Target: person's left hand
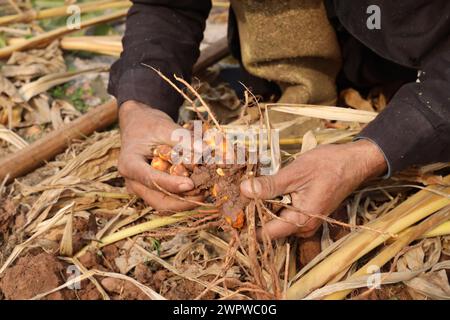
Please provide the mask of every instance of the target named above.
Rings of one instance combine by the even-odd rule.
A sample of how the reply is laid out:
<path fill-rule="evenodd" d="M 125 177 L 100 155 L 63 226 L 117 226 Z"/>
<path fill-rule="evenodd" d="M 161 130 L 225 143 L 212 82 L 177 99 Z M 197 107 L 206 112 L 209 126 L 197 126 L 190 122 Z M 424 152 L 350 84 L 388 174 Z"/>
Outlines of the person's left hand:
<path fill-rule="evenodd" d="M 322 221 L 318 218 L 311 218 L 311 214 L 328 216 L 339 206 L 342 201 L 366 179 L 380 175 L 386 171 L 387 166 L 385 158 L 378 146 L 367 140 L 360 140 L 355 142 L 339 145 L 324 145 L 305 153 L 274 175 L 254 178 L 252 186 L 252 180 L 243 181 L 241 185 L 241 193 L 248 198 L 271 199 L 284 194 L 291 194 L 292 204 L 297 210 L 283 209 L 280 215 L 282 219 L 274 219 L 266 224 L 265 230 L 270 238 L 275 239 L 295 234 L 302 237 L 310 237 L 320 226 Z M 258 236 L 261 237 L 261 229 Z"/>

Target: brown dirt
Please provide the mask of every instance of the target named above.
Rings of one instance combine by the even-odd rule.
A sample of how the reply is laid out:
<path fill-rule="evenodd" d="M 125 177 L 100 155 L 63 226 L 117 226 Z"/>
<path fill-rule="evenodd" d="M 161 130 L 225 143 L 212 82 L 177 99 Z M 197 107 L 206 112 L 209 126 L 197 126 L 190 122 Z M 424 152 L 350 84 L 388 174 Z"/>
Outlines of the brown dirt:
<path fill-rule="evenodd" d="M 96 287 L 92 282 L 88 280 L 85 280 L 81 282 L 81 287 L 82 289 L 77 291 L 77 294 L 80 300 L 101 300 L 102 298 L 101 294 L 100 293 Z"/>
<path fill-rule="evenodd" d="M 91 251 L 87 251 L 86 253 L 82 255 L 79 259 L 80 263 L 86 268 L 89 269 L 98 268 L 100 264 L 100 257 L 95 253 Z"/>
<path fill-rule="evenodd" d="M 336 241 L 340 239 L 349 233 L 350 231 L 349 229 L 335 224 L 329 224 L 329 226 L 330 236 L 333 241 Z M 333 213 L 332 213 L 330 217 L 336 220 L 343 222 L 348 222 L 348 219 L 346 206 L 341 206 Z"/>
<path fill-rule="evenodd" d="M 18 207 L 14 201 L 7 197 L 0 197 L 0 261 L 0 265 L 2 265 L 10 254 L 15 246 L 23 240 L 23 233 L 17 231 L 25 222 L 25 216 L 22 208 Z"/>
<path fill-rule="evenodd" d="M 106 271 L 120 272 L 119 271 L 114 261 L 120 254 L 119 250 L 117 245 L 112 244 L 107 246 L 106 246 L 99 251 L 88 251 L 79 258 L 80 264 L 81 262 L 85 268 L 89 269 L 96 269 Z M 102 253 L 97 255 L 97 252 Z"/>
<path fill-rule="evenodd" d="M 305 266 L 321 252 L 321 238 L 322 230 L 320 227 L 315 234 L 311 237 L 302 239 L 299 240 L 298 251 L 298 255 L 301 267 Z M 337 241 L 349 233 L 349 229 L 343 227 L 335 224 L 329 224 L 330 237 L 333 241 Z M 347 222 L 347 214 L 345 206 L 342 206 L 335 211 L 330 217 L 338 221 Z"/>
<path fill-rule="evenodd" d="M 89 221 L 83 218 L 78 217 L 74 217 L 73 222 L 73 235 L 72 239 L 73 243 L 73 248 L 74 252 L 76 252 L 80 251 L 83 247 L 89 243 L 89 239 L 95 238 L 95 234 L 96 230 L 92 232 L 89 228 Z"/>
<path fill-rule="evenodd" d="M 179 300 L 192 299 L 204 291 L 205 287 L 201 285 L 186 279 L 180 279 L 168 270 L 162 269 L 152 272 L 150 267 L 142 263 L 136 266 L 134 273 L 136 280 L 148 286 L 165 297 L 170 300 Z M 216 294 L 213 292 L 208 292 L 204 298 L 209 299 L 215 298 Z M 211 282 L 214 277 L 211 277 Z"/>
<path fill-rule="evenodd" d="M 179 279 L 170 285 L 170 289 L 166 292 L 162 295 L 169 300 L 191 300 L 202 293 L 205 289 L 205 287 L 195 282 L 185 279 Z M 216 298 L 216 293 L 210 291 L 201 298 L 203 299 L 209 300 Z M 208 279 L 211 281 L 214 279 Z M 203 279 L 207 281 L 209 280 Z"/>
<path fill-rule="evenodd" d="M 411 296 L 408 292 L 407 287 L 403 284 L 394 284 L 390 285 L 385 285 L 378 289 L 372 290 L 368 292 L 361 294 L 363 292 L 354 293 L 354 297 L 358 296 L 357 300 L 358 299 L 365 300 L 412 300 Z"/>
<path fill-rule="evenodd" d="M 194 183 L 196 189 L 207 190 L 212 187 L 214 183 L 213 178 L 217 176 L 216 172 L 215 171 L 217 167 L 215 166 L 198 166 L 193 169 L 192 175 L 191 173 L 190 177 Z"/>
<path fill-rule="evenodd" d="M 18 300 L 28 299 L 57 287 L 66 281 L 61 277 L 66 273 L 66 269 L 61 261 L 52 255 L 43 252 L 36 255 L 29 254 L 19 259 L 15 265 L 7 269 L 3 277 L 0 282 L 0 290 L 4 293 L 5 299 Z M 67 289 L 64 289 L 44 297 L 44 299 L 52 300 L 75 299 L 74 293 Z"/>
<path fill-rule="evenodd" d="M 148 296 L 144 294 L 141 290 L 131 283 L 127 281 L 119 279 L 111 278 L 105 278 L 100 282 L 107 292 L 111 294 L 111 299 L 118 300 L 150 300 Z"/>
<path fill-rule="evenodd" d="M 107 268 L 116 272 L 118 272 L 118 268 L 115 264 L 115 260 L 120 254 L 118 246 L 114 244 L 110 244 L 112 245 L 105 246 L 102 250 L 103 263 Z"/>
<path fill-rule="evenodd" d="M 141 263 L 136 266 L 134 271 L 134 275 L 137 281 L 147 285 L 152 282 L 153 276 L 153 275 L 151 271 L 145 264 Z"/>
<path fill-rule="evenodd" d="M 316 257 L 321 251 L 321 236 L 318 231 L 314 236 L 307 238 L 299 239 L 298 251 L 298 255 L 300 264 L 300 269 L 306 265 Z"/>
<path fill-rule="evenodd" d="M 7 199 L 0 199 L 3 203 L 1 207 L 0 208 L 0 234 L 1 232 L 3 238 L 7 238 L 9 234 L 11 227 L 15 225 L 14 216 L 16 212 L 16 206 L 14 202 L 10 199 L 6 198 Z"/>
<path fill-rule="evenodd" d="M 214 165 L 203 166 L 195 167 L 190 177 L 193 181 L 196 189 L 205 190 L 205 195 L 209 201 L 214 203 L 220 210 L 227 222 L 236 228 L 241 228 L 244 223 L 244 208 L 248 202 L 248 200 L 241 196 L 239 187 L 245 172 L 245 166 L 239 165 L 224 165 L 220 166 Z"/>

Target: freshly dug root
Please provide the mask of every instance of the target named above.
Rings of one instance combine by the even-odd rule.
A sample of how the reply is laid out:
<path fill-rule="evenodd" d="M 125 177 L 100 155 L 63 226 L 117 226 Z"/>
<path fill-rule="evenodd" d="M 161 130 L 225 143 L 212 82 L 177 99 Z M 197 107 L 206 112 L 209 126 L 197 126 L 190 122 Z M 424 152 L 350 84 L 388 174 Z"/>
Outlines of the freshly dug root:
<path fill-rule="evenodd" d="M 163 160 L 168 162 L 172 162 L 172 147 L 168 145 L 160 145 L 156 147 L 153 152 L 154 157 L 158 157 Z"/>
<path fill-rule="evenodd" d="M 151 166 L 155 169 L 159 170 L 160 171 L 169 172 L 171 166 L 170 162 L 164 160 L 158 157 L 156 157 L 152 159 Z"/>
<path fill-rule="evenodd" d="M 170 167 L 169 172 L 171 175 L 188 177 L 191 175 L 183 164 L 175 164 Z"/>
<path fill-rule="evenodd" d="M 223 167 L 219 167 L 216 165 L 205 165 L 196 167 L 190 177 L 193 181 L 196 189 L 201 189 L 204 193 L 219 209 L 227 223 L 233 227 L 238 229 L 244 226 L 245 220 L 244 207 L 248 204 L 248 200 L 240 194 L 239 186 L 245 175 L 246 166 L 242 165 L 227 165 Z"/>
<path fill-rule="evenodd" d="M 190 177 L 194 183 L 195 189 L 184 194 L 187 196 L 193 194 L 197 195 L 202 194 L 207 202 L 214 204 L 223 215 L 225 221 L 233 227 L 239 229 L 243 227 L 245 223 L 245 216 L 244 209 L 249 200 L 241 196 L 239 186 L 245 175 L 247 165 L 227 164 L 195 164 L 173 163 L 172 158 L 173 151 L 171 147 L 167 145 L 159 145 L 154 149 L 153 154 L 154 158 L 152 159 L 151 166 L 156 169 L 177 176 Z M 219 148 L 221 153 L 226 148 Z"/>

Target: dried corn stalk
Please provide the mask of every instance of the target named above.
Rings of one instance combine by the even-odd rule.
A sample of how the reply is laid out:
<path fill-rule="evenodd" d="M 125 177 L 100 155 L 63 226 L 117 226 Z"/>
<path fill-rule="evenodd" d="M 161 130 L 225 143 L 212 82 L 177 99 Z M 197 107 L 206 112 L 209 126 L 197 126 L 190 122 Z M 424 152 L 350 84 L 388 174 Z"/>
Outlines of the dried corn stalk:
<path fill-rule="evenodd" d="M 56 39 L 65 35 L 80 30 L 78 29 L 71 29 L 66 26 L 44 33 L 40 34 L 29 39 L 24 40 L 16 44 L 10 45 L 6 47 L 0 49 L 0 58 L 6 58 L 10 56 L 15 52 L 35 48 L 39 46 L 44 45 Z M 80 23 L 80 28 L 82 29 L 99 24 L 108 22 L 120 19 L 126 16 L 128 10 L 121 10 L 116 12 L 99 17 L 90 19 Z"/>
<path fill-rule="evenodd" d="M 46 19 L 51 18 L 55 18 L 63 16 L 67 16 L 71 14 L 71 10 L 68 10 L 69 5 L 65 5 L 60 7 L 36 11 L 34 10 L 29 10 L 24 12 L 20 12 L 16 14 L 6 15 L 0 18 L 0 25 L 4 25 L 22 22 L 28 23 L 34 20 Z M 86 13 L 95 11 L 99 11 L 107 9 L 122 8 L 126 8 L 132 5 L 131 4 L 130 1 L 122 0 L 102 0 L 100 1 L 90 2 L 78 4 L 81 13 Z"/>
<path fill-rule="evenodd" d="M 395 234 L 401 232 L 415 223 L 450 204 L 450 187 L 429 187 L 414 195 L 388 213 L 365 225 L 384 233 L 380 234 L 369 230 L 357 231 L 348 236 L 337 251 L 328 256 L 326 259 L 319 263 L 311 270 L 291 285 L 287 292 L 288 299 L 300 299 L 304 297 L 314 290 L 324 285 L 342 271 L 370 251 L 388 239 L 390 237 L 385 233 Z M 446 176 L 445 182 L 450 184 L 450 176 Z M 443 197 L 442 193 L 448 195 Z"/>

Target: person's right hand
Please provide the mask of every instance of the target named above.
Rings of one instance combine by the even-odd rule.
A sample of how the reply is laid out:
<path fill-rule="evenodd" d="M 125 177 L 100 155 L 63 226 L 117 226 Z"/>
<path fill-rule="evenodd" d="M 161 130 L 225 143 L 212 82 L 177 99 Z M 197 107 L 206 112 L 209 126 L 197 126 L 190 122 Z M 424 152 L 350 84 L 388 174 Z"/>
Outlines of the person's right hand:
<path fill-rule="evenodd" d="M 167 191 L 174 193 L 180 193 L 192 190 L 195 187 L 193 181 L 189 178 L 170 175 L 152 168 L 148 161 L 151 157 L 151 146 L 164 144 L 168 145 L 172 145 L 177 142 L 171 140 L 171 135 L 173 130 L 181 128 L 166 114 L 141 103 L 134 101 L 127 101 L 120 106 L 119 113 L 119 119 L 121 135 L 121 149 L 119 158 L 118 169 L 120 173 L 125 179 L 127 190 L 139 196 L 148 204 L 157 210 L 168 211 L 182 211 L 191 209 L 198 206 L 192 203 L 176 199 L 160 191 L 155 187 L 154 182 Z M 201 200 L 201 199 L 193 197 L 192 200 Z"/>

